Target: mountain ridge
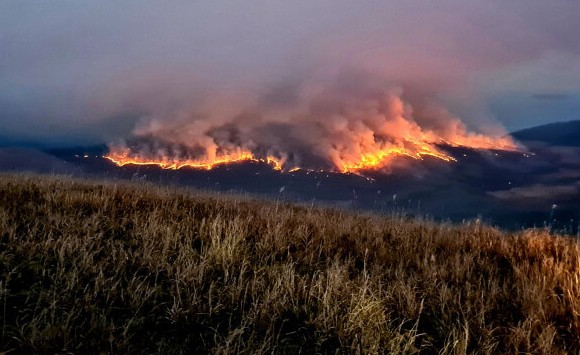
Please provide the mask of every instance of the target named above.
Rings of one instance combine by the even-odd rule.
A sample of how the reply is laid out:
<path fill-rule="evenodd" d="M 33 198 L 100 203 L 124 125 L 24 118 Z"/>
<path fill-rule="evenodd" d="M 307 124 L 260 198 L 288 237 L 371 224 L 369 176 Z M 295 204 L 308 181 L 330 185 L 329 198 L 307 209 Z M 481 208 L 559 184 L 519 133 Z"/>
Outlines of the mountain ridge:
<path fill-rule="evenodd" d="M 556 146 L 580 147 L 580 120 L 573 120 L 571 121 L 556 122 L 524 129 L 511 133 L 512 137 L 520 141 L 541 143 Z"/>

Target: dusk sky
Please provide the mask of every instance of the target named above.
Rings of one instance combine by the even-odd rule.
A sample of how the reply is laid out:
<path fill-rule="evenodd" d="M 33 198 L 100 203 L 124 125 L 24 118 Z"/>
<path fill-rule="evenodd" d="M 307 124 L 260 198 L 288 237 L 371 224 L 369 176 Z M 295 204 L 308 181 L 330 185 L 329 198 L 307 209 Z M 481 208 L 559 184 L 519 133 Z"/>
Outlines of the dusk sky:
<path fill-rule="evenodd" d="M 455 0 L 451 1 L 250 1 L 161 2 L 137 1 L 0 1 L 0 138 L 27 141 L 86 143 L 106 142 L 129 136 L 146 116 L 160 117 L 157 125 L 196 105 L 207 105 L 208 98 L 234 106 L 243 97 L 261 97 L 276 103 L 297 87 L 301 90 L 353 72 L 396 88 L 411 102 L 435 103 L 477 130 L 504 128 L 509 131 L 552 122 L 580 119 L 580 3 L 574 0 L 536 1 Z"/>

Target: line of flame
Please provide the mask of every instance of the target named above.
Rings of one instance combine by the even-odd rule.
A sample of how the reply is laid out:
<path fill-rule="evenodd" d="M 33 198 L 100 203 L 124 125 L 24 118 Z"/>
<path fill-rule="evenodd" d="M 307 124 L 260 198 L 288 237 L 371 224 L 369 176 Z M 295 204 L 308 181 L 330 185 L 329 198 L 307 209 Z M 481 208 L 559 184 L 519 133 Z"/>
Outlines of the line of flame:
<path fill-rule="evenodd" d="M 220 156 L 215 159 L 210 161 L 206 160 L 178 160 L 170 158 L 146 158 L 138 156 L 131 156 L 129 149 L 121 151 L 113 151 L 103 157 L 109 160 L 118 166 L 135 165 L 147 166 L 145 165 L 157 166 L 161 168 L 175 170 L 187 167 L 195 169 L 201 169 L 210 170 L 217 166 L 224 165 L 232 163 L 248 161 L 260 162 L 269 164 L 275 170 L 282 170 L 283 161 L 275 157 L 271 156 L 264 158 L 257 158 L 250 152 L 243 152 L 224 155 Z"/>
<path fill-rule="evenodd" d="M 355 173 L 364 170 L 370 170 L 380 168 L 384 166 L 387 159 L 393 156 L 403 156 L 422 161 L 425 156 L 436 158 L 446 162 L 454 162 L 457 160 L 450 155 L 445 154 L 434 149 L 430 146 L 424 143 L 420 144 L 417 142 L 409 139 L 408 141 L 420 147 L 418 151 L 414 151 L 401 147 L 391 147 L 382 149 L 375 152 L 365 153 L 361 155 L 359 160 L 354 162 L 346 162 L 340 167 L 340 171 L 344 173 Z"/>
<path fill-rule="evenodd" d="M 219 155 L 214 160 L 204 159 L 196 160 L 188 159 L 182 160 L 172 157 L 144 157 L 138 154 L 133 154 L 129 148 L 116 148 L 103 157 L 119 166 L 132 165 L 152 165 L 167 169 L 177 170 L 185 167 L 209 170 L 217 166 L 238 162 L 251 161 L 269 164 L 275 170 L 282 171 L 284 166 L 284 160 L 271 156 L 264 158 L 258 158 L 251 152 L 247 150 L 241 150 Z M 335 161 L 336 171 L 343 173 L 353 173 L 358 174 L 362 171 L 380 169 L 386 166 L 390 157 L 403 156 L 422 161 L 425 157 L 431 157 L 446 162 L 456 162 L 454 157 L 441 151 L 430 142 L 408 138 L 404 140 L 407 146 L 394 146 L 372 149 L 372 151 L 362 152 L 358 158 L 354 160 L 342 159 Z M 502 141 L 493 149 L 514 151 L 516 148 Z M 439 140 L 438 143 L 456 147 L 465 145 Z M 300 170 L 311 170 L 298 167 L 292 167 L 287 172 L 294 172 Z M 484 149 L 477 147 L 471 147 L 477 149 Z"/>

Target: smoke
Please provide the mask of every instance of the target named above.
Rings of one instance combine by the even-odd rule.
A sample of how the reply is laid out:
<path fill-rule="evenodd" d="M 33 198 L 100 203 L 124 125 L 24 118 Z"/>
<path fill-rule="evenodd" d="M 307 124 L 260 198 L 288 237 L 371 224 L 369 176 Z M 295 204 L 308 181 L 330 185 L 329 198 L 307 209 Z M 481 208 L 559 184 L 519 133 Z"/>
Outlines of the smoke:
<path fill-rule="evenodd" d="M 278 154 L 294 164 L 332 165 L 375 146 L 398 147 L 408 135 L 431 141 L 437 138 L 487 142 L 487 137 L 469 133 L 472 129 L 497 136 L 502 134 L 486 99 L 503 94 L 503 86 L 515 92 L 523 87 L 543 92 L 569 93 L 577 89 L 578 74 L 575 70 L 580 47 L 576 38 L 579 10 L 573 2 L 548 3 L 534 0 L 515 5 L 497 1 L 468 1 L 448 0 L 438 3 L 328 0 L 279 3 L 254 0 L 244 1 L 181 2 L 168 5 L 138 2 L 13 3 L 0 3 L 0 124 L 5 134 L 14 136 L 63 137 L 110 141 L 122 139 L 129 145 L 150 140 L 159 146 L 184 149 L 184 154 L 219 154 L 220 150 L 247 149 L 263 154 Z M 551 78 L 549 89 L 541 86 L 547 76 Z"/>

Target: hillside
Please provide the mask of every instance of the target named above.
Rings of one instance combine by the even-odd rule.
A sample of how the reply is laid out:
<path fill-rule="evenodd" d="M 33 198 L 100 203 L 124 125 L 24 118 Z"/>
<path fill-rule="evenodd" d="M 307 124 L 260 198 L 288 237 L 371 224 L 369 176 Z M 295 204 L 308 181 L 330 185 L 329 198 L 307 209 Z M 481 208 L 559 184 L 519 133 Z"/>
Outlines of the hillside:
<path fill-rule="evenodd" d="M 254 200 L 244 197 L 164 188 L 142 183 L 103 182 L 19 175 L 0 175 L 0 298 L 1 312 L 0 350 L 28 353 L 80 352 L 139 353 L 409 353 L 574 353 L 580 351 L 580 248 L 575 240 L 534 229 L 510 234 L 473 222 L 457 226 L 395 216 L 388 217 Z"/>
<path fill-rule="evenodd" d="M 80 169 L 72 164 L 42 151 L 32 148 L 4 147 L 0 147 L 0 171 L 41 173 L 64 174 L 79 173 Z"/>
<path fill-rule="evenodd" d="M 580 146 L 580 120 L 576 121 L 558 122 L 529 128 L 512 133 L 513 137 L 521 141 L 528 142 L 537 142 L 555 146 L 567 146 L 576 147 Z"/>

